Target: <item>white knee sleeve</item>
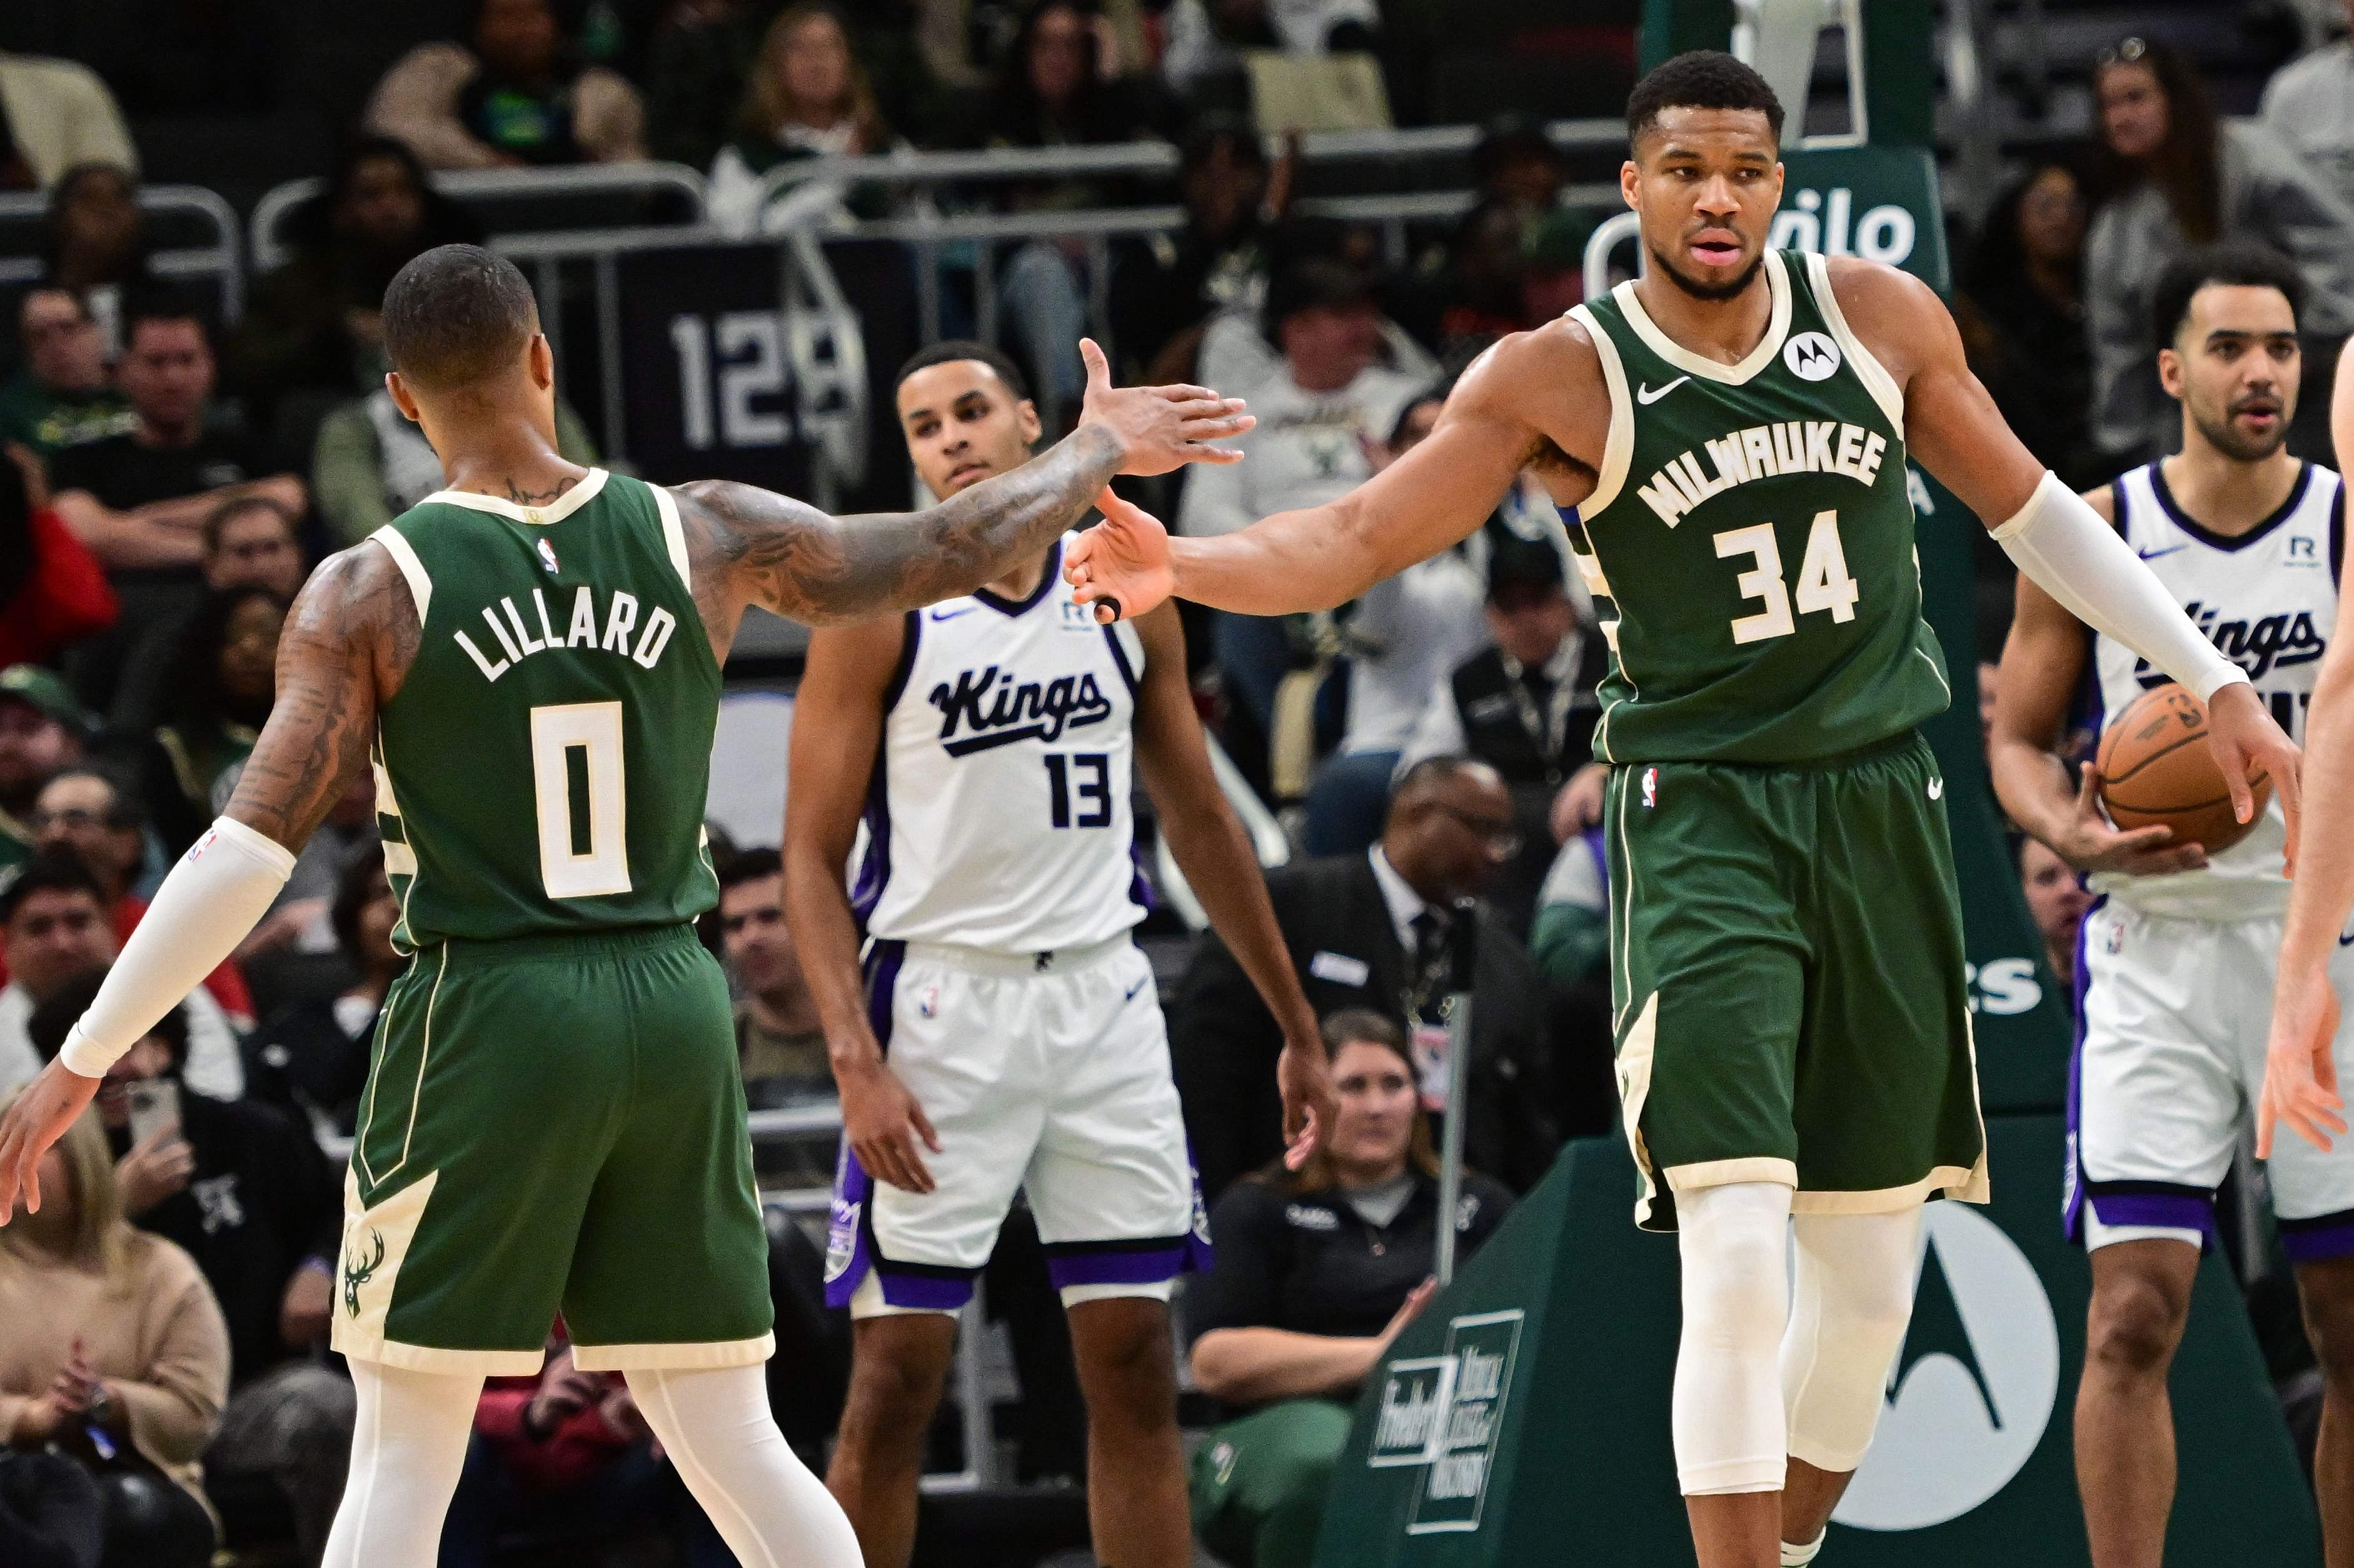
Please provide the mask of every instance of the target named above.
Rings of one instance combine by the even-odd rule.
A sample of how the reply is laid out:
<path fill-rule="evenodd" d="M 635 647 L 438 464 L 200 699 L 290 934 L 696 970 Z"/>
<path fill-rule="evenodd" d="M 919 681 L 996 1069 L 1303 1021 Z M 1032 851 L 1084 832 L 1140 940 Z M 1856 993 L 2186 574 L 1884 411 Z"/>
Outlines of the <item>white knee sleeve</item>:
<path fill-rule="evenodd" d="M 1672 1394 L 1672 1430 L 1681 1490 L 1688 1495 L 1776 1490 L 1784 1485 L 1787 1428 L 1776 1358 L 1785 1326 L 1788 1296 L 1787 1267 L 1791 1189 L 1777 1182 L 1743 1182 L 1676 1194 L 1681 1266 L 1682 1326 Z"/>
<path fill-rule="evenodd" d="M 684 1482 L 743 1568 L 860 1568 L 863 1554 L 852 1526 L 840 1506 L 788 1446 L 770 1413 L 763 1367 L 757 1365 L 697 1371 L 635 1370 L 625 1374 L 640 1409 Z"/>
<path fill-rule="evenodd" d="M 355 1360 L 350 1362 L 355 1397 L 355 1419 L 348 1478 L 324 1551 L 322 1568 L 433 1568 L 439 1558 L 442 1523 L 461 1476 L 484 1380 L 479 1375 L 419 1372 Z"/>
<path fill-rule="evenodd" d="M 1791 1321 L 1781 1351 L 1781 1377 L 1787 1410 L 1789 1455 L 1828 1472 L 1845 1473 L 1858 1467 L 1870 1444 L 1882 1405 L 1889 1371 L 1905 1336 L 1917 1282 L 1921 1207 L 1897 1213 L 1864 1214 L 1800 1214 L 1795 1222 L 1797 1267 Z"/>

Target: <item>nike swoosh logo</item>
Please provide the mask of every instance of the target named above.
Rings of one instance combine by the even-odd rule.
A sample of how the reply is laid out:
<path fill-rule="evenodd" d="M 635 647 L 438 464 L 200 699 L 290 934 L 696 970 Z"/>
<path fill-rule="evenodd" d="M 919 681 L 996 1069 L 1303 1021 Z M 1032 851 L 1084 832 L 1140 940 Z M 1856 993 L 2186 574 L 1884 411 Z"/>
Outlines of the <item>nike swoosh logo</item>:
<path fill-rule="evenodd" d="M 2137 552 L 2139 558 L 2146 561 L 2161 557 L 2185 549 L 2188 546 L 2179 545 L 2155 551 L 2140 550 Z"/>
<path fill-rule="evenodd" d="M 1930 800 L 1935 801 L 1941 799 L 1945 787 L 1942 777 L 1931 780 L 1927 787 L 1927 796 Z"/>
<path fill-rule="evenodd" d="M 2338 939 L 2338 945 L 2341 947 L 2354 946 L 2354 933 L 2347 933 L 2340 936 Z"/>
<path fill-rule="evenodd" d="M 1687 375 L 1677 377 L 1655 390 L 1645 385 L 1638 385 L 1637 396 L 1639 404 L 1646 406 L 1655 403 L 1691 377 Z"/>
<path fill-rule="evenodd" d="M 936 609 L 932 611 L 930 619 L 935 621 L 944 621 L 974 612 L 980 607 L 970 605 L 957 609 L 944 610 Z"/>
<path fill-rule="evenodd" d="M 1145 987 L 1150 981 L 1140 981 L 1134 986 L 1129 989 L 1124 995 L 1123 1000 L 1124 1003 L 1134 999 Z"/>

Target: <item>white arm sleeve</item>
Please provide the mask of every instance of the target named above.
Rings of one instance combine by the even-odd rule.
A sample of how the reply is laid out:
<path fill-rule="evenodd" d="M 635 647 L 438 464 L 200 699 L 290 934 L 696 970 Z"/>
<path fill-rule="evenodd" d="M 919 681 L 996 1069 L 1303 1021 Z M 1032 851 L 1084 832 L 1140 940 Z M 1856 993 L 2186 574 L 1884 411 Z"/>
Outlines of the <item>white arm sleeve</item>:
<path fill-rule="evenodd" d="M 1992 531 L 1992 537 L 2028 577 L 2084 623 L 2124 644 L 2205 702 L 2222 686 L 2248 679 L 2243 671 L 2222 656 L 2199 631 L 2115 529 L 2050 471 L 2018 514 Z"/>
<path fill-rule="evenodd" d="M 97 1078 L 209 975 L 260 920 L 291 874 L 296 857 L 288 850 L 242 823 L 222 817 L 196 842 L 165 879 L 87 1012 L 69 1033 L 60 1058 L 70 1071 Z"/>

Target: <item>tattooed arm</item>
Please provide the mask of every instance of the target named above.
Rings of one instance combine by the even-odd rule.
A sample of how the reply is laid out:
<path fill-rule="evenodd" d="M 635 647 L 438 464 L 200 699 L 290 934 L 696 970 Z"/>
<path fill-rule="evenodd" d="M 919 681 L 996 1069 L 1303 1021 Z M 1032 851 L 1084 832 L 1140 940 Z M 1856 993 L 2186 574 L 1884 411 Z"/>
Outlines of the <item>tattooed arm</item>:
<path fill-rule="evenodd" d="M 366 759 L 378 706 L 398 688 L 418 649 L 422 629 L 400 571 L 381 546 L 362 545 L 324 562 L 299 596 L 281 637 L 273 710 L 226 811 L 172 871 L 64 1047 L 0 1119 L 0 1224 L 11 1216 L 19 1190 L 38 1208 L 37 1168 L 44 1153 L 86 1109 L 108 1067 L 223 960 L 265 913 L 292 869 L 295 854 Z"/>
<path fill-rule="evenodd" d="M 695 597 L 716 648 L 725 652 L 747 603 L 815 625 L 853 622 L 964 594 L 1037 555 L 1079 519 L 1116 473 L 1162 473 L 1190 461 L 1228 462 L 1241 454 L 1207 444 L 1252 428 L 1241 403 L 1194 387 L 1113 388 L 1101 353 L 1083 341 L 1089 381 L 1081 423 L 1072 435 L 1035 460 L 922 512 L 835 518 L 792 499 L 729 482 L 700 482 L 676 491 L 687 535 Z"/>

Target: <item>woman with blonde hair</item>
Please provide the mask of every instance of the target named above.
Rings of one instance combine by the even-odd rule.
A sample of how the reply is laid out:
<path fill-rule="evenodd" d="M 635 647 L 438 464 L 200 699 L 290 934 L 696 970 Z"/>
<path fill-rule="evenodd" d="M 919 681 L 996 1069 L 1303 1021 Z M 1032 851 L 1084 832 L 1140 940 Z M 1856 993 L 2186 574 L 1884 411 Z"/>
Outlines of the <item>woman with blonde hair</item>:
<path fill-rule="evenodd" d="M 204 1568 L 216 1546 L 216 1524 L 203 1492 L 199 1459 L 213 1436 L 228 1390 L 230 1350 L 222 1315 L 192 1258 L 170 1243 L 135 1229 L 125 1220 L 109 1148 L 94 1113 L 84 1116 L 44 1158 L 39 1171 L 40 1210 L 17 1212 L 0 1231 L 0 1443 L 19 1451 L 52 1450 L 78 1460 L 95 1476 L 104 1502 L 105 1561 L 154 1568 Z"/>
<path fill-rule="evenodd" d="M 1296 1172 L 1279 1161 L 1234 1182 L 1210 1215 L 1215 1263 L 1189 1289 L 1184 1311 L 1195 1336 L 1190 1359 L 1195 1384 L 1224 1404 L 1229 1416 L 1196 1451 L 1190 1483 L 1193 1529 L 1208 1550 L 1239 1568 L 1310 1568 L 1331 1474 L 1347 1436 L 1355 1391 L 1432 1294 L 1438 1227 L 1438 1163 L 1420 1100 L 1418 1070 L 1400 1025 L 1371 1010 L 1345 1010 L 1322 1025 L 1339 1107 L 1330 1136 Z M 1466 1255 L 1492 1234 L 1511 1202 L 1500 1185 L 1467 1171 L 1452 1222 Z"/>
<path fill-rule="evenodd" d="M 833 221 L 846 215 L 880 216 L 884 207 L 878 189 L 855 190 L 840 182 L 810 181 L 763 202 L 762 177 L 780 164 L 798 159 L 885 153 L 895 145 L 842 13 L 825 0 L 802 0 L 781 10 L 764 35 L 749 75 L 736 140 L 721 149 L 711 171 L 706 200 L 711 221 L 731 234 L 775 233 L 812 221 Z"/>

